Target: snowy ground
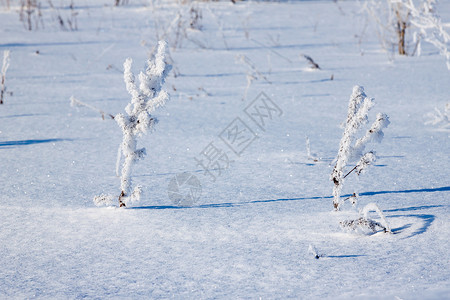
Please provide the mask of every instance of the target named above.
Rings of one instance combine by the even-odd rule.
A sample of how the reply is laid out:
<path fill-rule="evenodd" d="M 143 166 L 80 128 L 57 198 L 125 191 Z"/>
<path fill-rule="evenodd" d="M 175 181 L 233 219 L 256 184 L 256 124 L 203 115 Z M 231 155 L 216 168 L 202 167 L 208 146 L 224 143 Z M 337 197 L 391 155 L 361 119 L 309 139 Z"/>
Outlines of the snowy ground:
<path fill-rule="evenodd" d="M 357 2 L 303 1 L 288 3 L 247 2 L 234 5 L 228 2 L 198 4 L 203 14 L 201 31 L 190 30 L 170 52 L 180 76 L 170 77 L 165 85 L 173 100 L 155 114 L 160 120 L 155 131 L 139 141 L 147 148 L 148 156 L 136 165 L 133 180 L 144 186 L 145 197 L 127 209 L 94 207 L 93 197 L 102 193 L 117 194 L 121 191 L 114 169 L 121 132 L 115 123 L 88 109 L 69 106 L 71 96 L 114 114 L 122 112 L 129 99 L 122 78 L 122 64 L 126 57 L 133 57 L 135 71 L 141 69 L 156 40 L 155 22 L 164 28 L 174 19 L 178 5 L 150 6 L 143 1 L 120 7 L 76 1 L 78 31 L 61 31 L 55 18 L 68 16 L 71 10 L 42 8 L 44 28 L 26 32 L 14 5 L 9 11 L 0 6 L 0 51 L 11 49 L 11 63 L 6 82 L 9 93 L 0 109 L 0 179 L 2 183 L 0 222 L 0 298 L 130 298 L 221 299 L 322 298 L 445 299 L 450 293 L 449 239 L 450 193 L 449 131 L 427 124 L 426 114 L 445 107 L 449 100 L 450 75 L 444 60 L 433 47 L 425 47 L 422 57 L 393 57 L 381 50 L 375 34 L 369 27 L 358 44 L 365 22 L 358 14 Z M 338 222 L 358 213 L 347 204 L 342 212 L 332 212 L 332 184 L 329 177 L 342 133 L 340 126 L 346 116 L 348 98 L 355 84 L 364 85 L 367 94 L 377 100 L 373 112 L 386 112 L 392 123 L 386 130 L 383 143 L 373 146 L 380 158 L 361 178 L 348 178 L 343 194 L 360 192 L 359 208 L 372 201 L 380 205 L 395 234 L 376 233 L 370 236 L 343 231 Z M 177 173 L 191 172 L 201 181 L 202 195 L 192 207 L 177 207 L 168 197 L 168 183 Z M 238 117 L 259 136 L 237 157 L 219 136 Z M 233 161 L 227 170 L 216 172 L 216 182 L 195 161 L 211 142 Z M 260 129 L 243 110 L 263 91 L 280 110 Z M 237 56 L 245 55 L 266 78 L 253 81 L 244 100 L 249 66 L 238 62 Z M 307 159 L 305 137 L 309 136 L 312 151 L 322 158 L 317 162 Z M 310 55 L 323 69 L 311 71 L 301 54 Z M 441 0 L 440 15 L 450 21 L 450 4 Z M 308 250 L 310 244 L 325 256 L 316 260 Z M 173 47 L 174 33 L 167 37 Z"/>

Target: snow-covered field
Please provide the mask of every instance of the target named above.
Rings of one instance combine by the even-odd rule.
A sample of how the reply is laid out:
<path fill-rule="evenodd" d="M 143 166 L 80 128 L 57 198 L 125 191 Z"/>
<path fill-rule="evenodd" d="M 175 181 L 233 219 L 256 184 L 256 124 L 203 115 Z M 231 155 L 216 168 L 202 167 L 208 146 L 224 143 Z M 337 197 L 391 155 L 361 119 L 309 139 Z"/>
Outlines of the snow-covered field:
<path fill-rule="evenodd" d="M 74 1 L 78 31 L 61 31 L 56 16 L 66 19 L 73 12 L 68 8 L 51 9 L 45 4 L 42 8 L 42 23 L 38 30 L 26 31 L 13 2 L 9 11 L 0 0 L 0 56 L 9 49 L 11 64 L 6 76 L 7 92 L 4 105 L 0 105 L 0 180 L 1 184 L 0 237 L 0 298 L 103 298 L 250 299 L 322 298 L 337 299 L 450 299 L 450 201 L 450 144 L 448 126 L 427 124 L 429 114 L 450 102 L 450 72 L 435 47 L 425 45 L 421 57 L 398 57 L 382 51 L 374 30 L 365 26 L 365 17 L 357 14 L 361 5 L 353 1 L 231 2 L 198 3 L 202 16 L 200 30 L 181 26 L 181 37 L 176 38 L 177 22 L 189 20 L 189 5 L 132 0 L 127 6 L 112 7 L 113 1 Z M 89 109 L 70 107 L 70 96 L 114 115 L 123 111 L 130 98 L 123 83 L 122 64 L 127 57 L 133 58 L 135 72 L 141 69 L 157 40 L 172 23 L 172 31 L 165 36 L 170 45 L 174 68 L 165 85 L 172 100 L 154 114 L 160 119 L 155 131 L 138 140 L 147 150 L 147 157 L 136 164 L 132 179 L 144 187 L 143 198 L 124 209 L 94 206 L 93 197 L 102 193 L 120 195 L 120 180 L 115 175 L 116 154 L 123 135 L 116 123 Z M 355 84 L 363 85 L 368 96 L 377 100 L 369 118 L 381 111 L 389 115 L 391 123 L 381 144 L 369 145 L 377 152 L 378 160 L 360 179 L 353 174 L 345 182 L 343 194 L 360 193 L 357 209 L 346 203 L 341 212 L 333 212 L 331 172 L 343 130 L 340 126 L 346 117 L 349 97 Z M 382 209 L 394 233 L 367 235 L 343 231 L 338 222 L 358 216 L 357 210 L 372 201 Z M 181 207 L 169 199 L 168 185 L 175 176 L 187 171 L 201 182 L 201 194 L 190 207 Z M 261 128 L 247 113 L 263 91 L 274 109 Z M 230 159 L 229 167 L 206 174 L 196 160 L 213 150 Z M 249 127 L 258 136 L 232 150 L 227 144 L 226 131 L 236 125 Z M 442 19 L 450 22 L 450 3 L 442 0 L 438 7 Z M 311 70 L 303 55 L 311 56 L 322 69 Z M 318 161 L 309 159 L 305 145 L 306 135 Z M 323 257 L 316 259 L 308 249 L 314 246 Z M 248 74 L 257 77 L 249 87 L 245 98 Z"/>

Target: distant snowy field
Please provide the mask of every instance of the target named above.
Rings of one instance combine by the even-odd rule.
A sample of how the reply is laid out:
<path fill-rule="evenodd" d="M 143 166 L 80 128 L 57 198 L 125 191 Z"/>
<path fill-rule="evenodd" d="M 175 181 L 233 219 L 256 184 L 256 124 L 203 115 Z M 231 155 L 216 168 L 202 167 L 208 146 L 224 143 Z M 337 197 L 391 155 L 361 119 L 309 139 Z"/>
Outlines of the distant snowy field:
<path fill-rule="evenodd" d="M 173 62 L 177 76 L 170 75 L 165 86 L 172 100 L 155 114 L 160 121 L 155 131 L 139 140 L 149 154 L 136 165 L 132 180 L 144 186 L 144 198 L 126 209 L 96 207 L 91 199 L 100 193 L 119 194 L 119 180 L 114 174 L 117 149 L 122 138 L 118 124 L 89 109 L 70 107 L 71 96 L 114 115 L 123 111 L 130 98 L 123 83 L 122 64 L 127 57 L 133 58 L 135 72 L 141 69 L 158 37 L 179 12 L 189 16 L 189 6 L 133 1 L 128 5 L 113 8 L 112 1 L 74 1 L 78 31 L 61 31 L 57 22 L 58 13 L 65 21 L 73 11 L 64 6 L 58 11 L 42 6 L 42 28 L 29 32 L 19 20 L 18 6 L 12 3 L 9 11 L 0 0 L 0 58 L 5 50 L 11 50 L 11 64 L 5 80 L 9 93 L 0 109 L 0 180 L 1 184 L 0 237 L 0 298 L 60 298 L 299 299 L 450 299 L 450 160 L 450 132 L 435 125 L 425 125 L 428 114 L 450 102 L 450 72 L 436 49 L 425 44 L 421 57 L 397 57 L 382 51 L 374 30 L 369 26 L 364 33 L 365 17 L 358 14 L 361 5 L 353 1 L 242 2 L 234 5 L 229 2 L 198 3 L 202 16 L 200 30 L 190 29 L 176 41 L 174 30 L 168 36 Z M 395 234 L 377 233 L 371 236 L 342 231 L 338 222 L 358 214 L 348 203 L 337 213 L 332 211 L 332 161 L 336 156 L 352 88 L 356 83 L 365 87 L 366 94 L 377 102 L 370 115 L 372 120 L 376 112 L 388 113 L 391 122 L 382 143 L 372 146 L 380 157 L 365 175 L 348 177 L 342 194 L 360 193 L 359 208 L 372 201 L 381 207 Z M 175 175 L 186 171 L 197 176 L 203 191 L 192 207 L 177 207 L 168 197 L 168 185 Z M 237 117 L 259 136 L 236 156 L 220 136 Z M 263 91 L 280 110 L 261 128 L 245 113 L 245 109 Z M 214 171 L 215 181 L 195 161 L 211 143 L 233 161 L 226 170 Z M 450 2 L 441 0 L 438 9 L 443 20 L 450 23 Z M 319 162 L 308 159 L 305 142 L 307 136 Z M 311 56 L 322 69 L 311 71 L 302 54 Z M 258 75 L 249 88 L 244 101 L 248 74 Z M 316 259 L 307 249 L 312 244 L 324 258 Z M 243 55 L 250 60 L 255 70 L 238 59 Z"/>

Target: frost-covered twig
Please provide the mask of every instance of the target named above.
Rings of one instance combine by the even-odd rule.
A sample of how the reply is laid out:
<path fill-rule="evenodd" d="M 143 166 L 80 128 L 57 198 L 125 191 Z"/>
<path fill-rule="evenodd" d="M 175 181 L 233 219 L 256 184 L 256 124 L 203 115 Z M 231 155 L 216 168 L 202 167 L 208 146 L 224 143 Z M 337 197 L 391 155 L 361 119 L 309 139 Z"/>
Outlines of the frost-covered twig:
<path fill-rule="evenodd" d="M 351 205 L 355 206 L 357 203 L 359 195 L 355 193 L 352 194 L 352 195 L 344 199 L 343 202 L 344 202 L 348 200 L 353 204 Z"/>
<path fill-rule="evenodd" d="M 78 13 L 75 9 L 74 0 L 71 0 L 69 5 L 70 11 L 68 11 L 67 10 L 67 14 L 65 17 L 66 11 L 66 9 L 61 9 L 61 8 L 54 5 L 53 6 L 52 0 L 48 0 L 47 2 L 54 14 L 54 18 L 58 23 L 61 29 L 61 30 L 65 31 L 70 30 L 70 31 L 74 31 L 78 30 L 78 26 L 77 19 Z M 60 13 L 63 11 L 64 13 Z"/>
<path fill-rule="evenodd" d="M 0 100 L 0 104 L 3 104 L 4 100 L 4 97 L 6 93 L 6 82 L 5 84 L 6 78 L 6 72 L 10 64 L 10 52 L 9 50 L 5 50 L 3 54 L 3 62 L 1 72 L 1 81 Z"/>
<path fill-rule="evenodd" d="M 363 208 L 362 213 L 364 218 L 367 219 L 368 219 L 368 213 L 371 211 L 376 211 L 382 221 L 382 225 L 384 226 L 385 232 L 387 232 L 391 233 L 391 230 L 389 225 L 385 217 L 379 207 L 374 203 L 369 203 Z"/>
<path fill-rule="evenodd" d="M 248 67 L 250 72 L 254 77 L 258 79 L 260 78 L 264 79 L 267 83 L 271 84 L 271 83 L 267 78 L 267 77 L 262 74 L 256 67 L 252 61 L 245 55 L 238 55 L 237 57 L 238 61 L 242 63 Z"/>
<path fill-rule="evenodd" d="M 444 28 L 448 25 L 442 22 L 436 11 L 436 0 L 388 0 L 384 1 L 376 0 L 364 1 L 363 8 L 374 21 L 377 27 L 377 32 L 384 49 L 389 49 L 397 44 L 399 54 L 404 55 L 421 55 L 421 42 L 425 41 L 435 46 L 446 59 L 447 68 L 450 70 L 450 33 Z"/>
<path fill-rule="evenodd" d="M 353 156 L 361 156 L 367 143 L 372 141 L 377 142 L 381 142 L 384 136 L 383 129 L 387 127 L 390 123 L 387 115 L 382 113 L 378 113 L 374 122 L 371 127 L 364 136 L 357 140 L 353 149 Z"/>
<path fill-rule="evenodd" d="M 156 15 L 154 19 L 156 31 L 155 29 L 156 38 L 159 40 L 163 39 L 169 41 L 169 44 L 175 49 L 180 46 L 182 41 L 181 38 L 182 37 L 181 33 L 181 29 L 185 27 L 185 22 L 182 18 L 181 5 L 179 11 L 173 15 L 175 15 L 174 19 L 167 25 L 161 20 Z"/>
<path fill-rule="evenodd" d="M 222 16 L 219 16 L 210 8 L 209 3 L 208 1 L 207 4 L 206 8 L 208 11 L 214 18 L 218 27 L 218 32 L 221 34 L 223 43 L 224 43 L 225 49 L 229 50 L 229 45 L 228 45 L 224 31 L 223 19 Z"/>
<path fill-rule="evenodd" d="M 376 158 L 375 154 L 373 151 L 369 151 L 361 157 L 359 161 L 354 168 L 351 169 L 343 178 L 345 179 L 351 173 L 356 170 L 356 174 L 359 175 L 365 171 L 368 166 L 374 162 L 375 162 Z"/>
<path fill-rule="evenodd" d="M 399 25 L 401 26 L 401 24 L 397 24 L 395 9 L 391 0 L 379 1 L 381 0 L 369 0 L 367 1 L 363 1 L 363 6 L 362 10 L 366 12 L 368 16 L 373 22 L 375 26 L 377 35 L 381 45 L 384 50 L 388 51 L 394 48 L 396 43 L 395 40 L 399 37 L 398 33 Z"/>
<path fill-rule="evenodd" d="M 256 80 L 260 78 L 264 79 L 267 83 L 271 84 L 271 82 L 258 70 L 254 64 L 247 56 L 243 55 L 238 55 L 236 58 L 238 62 L 240 62 L 248 67 L 248 70 L 246 75 L 247 81 L 246 90 L 245 88 L 244 96 L 243 100 L 246 100 L 248 91 L 250 87 L 254 80 Z"/>
<path fill-rule="evenodd" d="M 435 46 L 446 59 L 447 68 L 450 70 L 450 34 L 445 29 L 445 24 L 441 21 L 440 17 L 436 14 L 435 1 L 429 0 L 422 3 L 421 7 L 417 8 L 412 0 L 408 0 L 403 5 L 410 11 L 411 17 L 411 24 L 415 27 L 415 31 L 413 35 L 416 43 L 417 54 L 421 55 L 421 40 L 428 42 Z"/>
<path fill-rule="evenodd" d="M 111 113 L 106 113 L 102 110 L 94 106 L 81 101 L 77 99 L 73 96 L 71 96 L 70 101 L 71 106 L 74 107 L 86 107 L 101 114 L 103 121 L 105 118 L 105 116 L 110 117 L 108 118 L 114 119 L 114 115 L 110 114 Z"/>
<path fill-rule="evenodd" d="M 125 5 L 127 5 L 129 2 L 129 0 L 114 0 L 114 6 Z"/>
<path fill-rule="evenodd" d="M 345 229 L 349 229 L 355 231 L 359 229 L 370 229 L 375 234 L 378 228 L 385 230 L 385 227 L 381 224 L 371 219 L 368 219 L 361 217 L 360 218 L 352 220 L 345 220 L 340 222 L 341 227 Z"/>
<path fill-rule="evenodd" d="M 382 229 L 386 233 L 392 233 L 389 225 L 385 217 L 382 212 L 379 208 L 375 203 L 369 203 L 360 211 L 360 215 L 363 215 L 357 219 L 353 220 L 347 220 L 340 222 L 340 223 L 343 228 L 347 228 L 355 231 L 360 228 L 361 229 L 370 229 L 375 234 L 378 228 Z M 375 211 L 380 216 L 381 222 L 374 221 L 368 217 L 369 211 Z"/>
<path fill-rule="evenodd" d="M 333 192 L 333 205 L 335 210 L 339 210 L 341 203 L 340 196 L 344 179 L 348 174 L 344 176 L 344 170 L 350 160 L 359 159 L 359 161 L 354 169 L 357 170 L 358 175 L 366 169 L 368 165 L 376 159 L 373 150 L 363 154 L 366 144 L 371 141 L 376 141 L 380 142 L 383 138 L 383 134 L 382 130 L 389 125 L 389 121 L 387 115 L 383 114 L 378 114 L 376 120 L 364 136 L 355 141 L 355 136 L 361 127 L 368 122 L 368 112 L 374 104 L 372 99 L 367 97 L 364 92 L 364 88 L 360 86 L 355 86 L 349 101 L 348 112 L 347 118 L 343 135 L 341 139 L 338 154 L 336 159 L 336 163 L 331 174 L 331 179 L 334 183 Z"/>
<path fill-rule="evenodd" d="M 196 36 L 201 30 L 203 26 L 202 21 L 203 16 L 201 7 L 199 6 L 198 2 L 194 1 L 188 6 L 182 5 L 177 5 L 177 11 L 173 13 L 174 17 L 170 23 L 166 23 L 155 14 L 155 18 L 156 36 L 158 40 L 167 40 L 169 45 L 174 49 L 181 48 L 184 39 L 187 39 L 202 48 L 206 48 L 206 41 L 203 41 Z"/>
<path fill-rule="evenodd" d="M 426 124 L 424 125 L 428 125 L 439 126 L 440 131 L 441 130 L 449 130 L 450 128 L 450 103 L 446 103 L 444 110 L 442 111 L 435 107 L 435 111 L 427 114 L 426 117 L 430 119 L 424 123 Z"/>
<path fill-rule="evenodd" d="M 317 162 L 320 160 L 315 153 L 311 153 L 311 151 L 310 140 L 308 136 L 306 136 L 306 142 L 305 140 L 306 146 L 307 158 L 312 161 Z"/>
<path fill-rule="evenodd" d="M 314 245 L 310 244 L 309 244 L 308 248 L 308 252 L 312 254 L 313 255 L 315 259 L 319 259 L 320 257 L 324 257 L 325 255 L 323 254 L 319 254 L 319 253 Z"/>
<path fill-rule="evenodd" d="M 265 48 L 273 53 L 279 57 L 285 60 L 289 63 L 293 63 L 293 61 L 287 57 L 281 54 L 280 53 L 273 49 L 273 47 L 270 47 L 254 39 L 249 39 L 253 42 Z"/>
<path fill-rule="evenodd" d="M 119 207 L 125 207 L 126 203 L 136 201 L 140 199 L 142 189 L 139 185 L 132 189 L 132 184 L 131 175 L 133 166 L 136 161 L 144 158 L 146 154 L 145 148 L 137 149 L 137 138 L 148 132 L 153 127 L 157 121 L 151 114 L 159 107 L 163 106 L 170 96 L 162 87 L 171 68 L 165 61 L 167 43 L 160 40 L 154 60 L 149 59 L 144 73 L 142 70 L 139 75 L 139 87 L 136 83 L 135 77 L 131 70 L 132 61 L 129 57 L 124 64 L 124 79 L 128 93 L 132 96 L 131 101 L 125 108 L 126 114 L 116 114 L 115 119 L 122 130 L 123 135 L 123 139 L 118 152 L 119 156 L 124 158 L 121 170 L 121 192 L 119 196 Z M 97 203 L 107 202 L 110 197 L 100 196 L 93 199 Z"/>
<path fill-rule="evenodd" d="M 254 80 L 258 79 L 250 73 L 247 73 L 246 77 L 247 83 L 244 93 L 243 101 L 244 100 L 248 99 L 247 98 L 248 91 L 250 87 Z"/>
<path fill-rule="evenodd" d="M 310 65 L 310 68 L 313 69 L 321 69 L 317 63 L 309 56 L 304 54 L 301 55 L 307 60 Z"/>
<path fill-rule="evenodd" d="M 35 22 L 34 28 L 37 29 L 40 22 L 43 27 L 41 8 L 41 2 L 37 0 L 22 0 L 20 6 L 21 4 L 20 12 L 19 16 L 25 27 L 30 31 L 33 29 L 33 18 Z"/>

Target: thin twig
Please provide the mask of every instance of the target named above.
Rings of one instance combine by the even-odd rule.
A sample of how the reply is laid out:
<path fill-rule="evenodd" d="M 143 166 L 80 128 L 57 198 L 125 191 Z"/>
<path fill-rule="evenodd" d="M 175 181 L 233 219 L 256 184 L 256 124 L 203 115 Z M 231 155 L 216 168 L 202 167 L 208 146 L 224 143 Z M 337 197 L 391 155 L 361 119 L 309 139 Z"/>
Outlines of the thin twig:
<path fill-rule="evenodd" d="M 71 105 L 74 106 L 83 106 L 88 108 L 101 114 L 103 120 L 105 120 L 105 116 L 107 116 L 112 119 L 116 118 L 115 117 L 115 116 L 109 113 L 106 113 L 102 110 L 94 106 L 81 101 L 72 96 L 70 99 L 71 101 Z"/>
<path fill-rule="evenodd" d="M 267 49 L 275 54 L 280 57 L 284 59 L 290 63 L 293 63 L 291 62 L 293 61 L 288 58 L 284 56 L 278 52 L 272 49 L 272 48 L 265 45 L 260 42 L 253 39 L 250 39 L 250 40 L 259 45 Z"/>
<path fill-rule="evenodd" d="M 356 166 L 352 169 L 343 177 L 344 179 L 351 173 L 355 170 L 356 170 L 358 166 Z"/>

